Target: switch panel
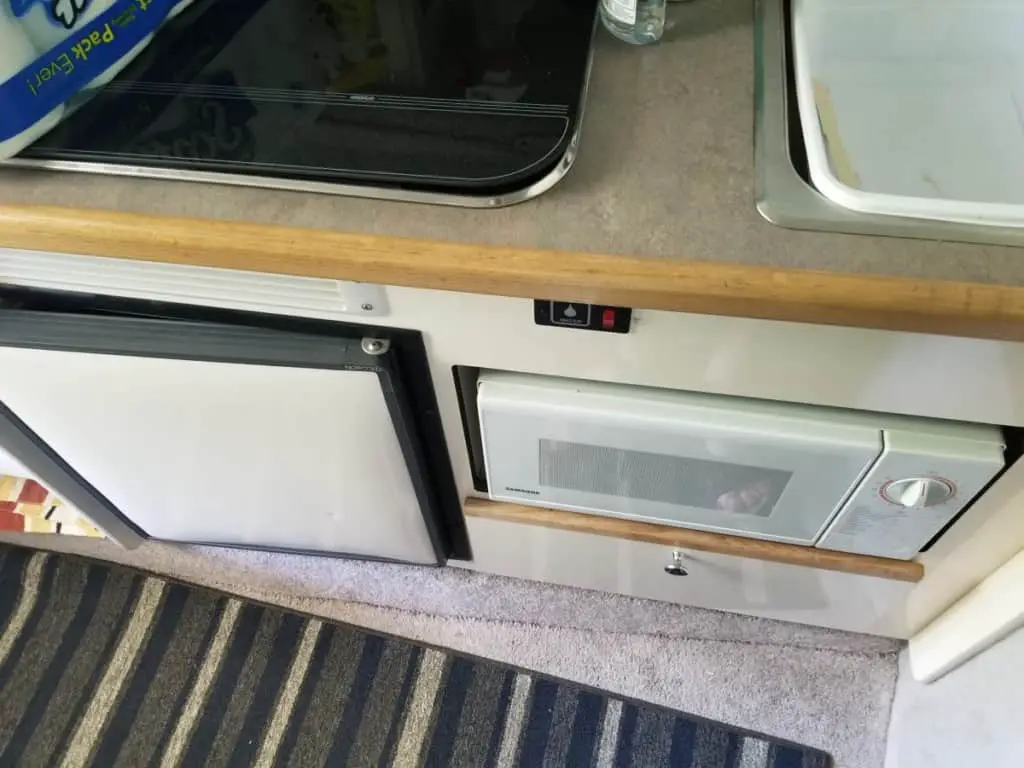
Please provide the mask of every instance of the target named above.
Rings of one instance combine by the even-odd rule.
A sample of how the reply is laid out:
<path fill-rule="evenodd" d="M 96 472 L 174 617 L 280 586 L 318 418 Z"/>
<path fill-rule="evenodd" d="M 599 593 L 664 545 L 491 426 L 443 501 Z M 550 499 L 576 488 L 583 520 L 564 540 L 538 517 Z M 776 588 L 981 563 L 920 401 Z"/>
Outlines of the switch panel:
<path fill-rule="evenodd" d="M 535 300 L 534 312 L 536 325 L 616 333 L 628 333 L 630 329 L 632 310 L 628 308 L 600 305 L 593 305 L 585 303 L 548 300 Z"/>

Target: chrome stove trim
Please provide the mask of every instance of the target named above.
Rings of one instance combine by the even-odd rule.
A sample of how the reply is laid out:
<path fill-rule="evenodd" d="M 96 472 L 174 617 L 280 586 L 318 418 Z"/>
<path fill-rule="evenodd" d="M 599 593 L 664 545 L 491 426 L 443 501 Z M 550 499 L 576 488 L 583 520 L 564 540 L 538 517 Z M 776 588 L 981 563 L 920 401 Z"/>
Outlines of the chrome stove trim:
<path fill-rule="evenodd" d="M 790 153 L 789 94 L 787 78 L 787 61 L 790 54 L 786 46 L 785 26 L 788 22 L 785 0 L 755 0 L 755 190 L 757 211 L 769 222 L 785 228 L 998 245 L 1024 246 L 1024 228 L 946 222 L 855 212 L 831 202 L 800 176 L 793 164 Z"/>
<path fill-rule="evenodd" d="M 307 192 L 381 200 L 432 204 L 471 208 L 499 208 L 527 201 L 549 190 L 566 175 L 574 163 L 578 152 L 579 125 L 577 126 L 566 152 L 556 166 L 545 176 L 524 189 L 498 196 L 476 196 L 323 182 L 183 169 L 155 168 L 128 165 L 61 160 L 41 160 L 14 158 L 3 162 L 7 166 L 127 177 L 196 182 L 290 191 Z"/>
<path fill-rule="evenodd" d="M 387 188 L 340 183 L 319 182 L 207 171 L 147 167 L 113 163 L 13 158 L 0 162 L 0 169 L 4 166 L 139 178 L 207 183 L 287 191 L 308 192 L 379 200 L 418 203 L 480 209 L 501 208 L 528 201 L 550 190 L 565 177 L 576 161 L 593 68 L 594 48 L 592 43 L 588 57 L 574 131 L 563 156 L 548 174 L 523 189 L 496 196 L 479 196 Z"/>

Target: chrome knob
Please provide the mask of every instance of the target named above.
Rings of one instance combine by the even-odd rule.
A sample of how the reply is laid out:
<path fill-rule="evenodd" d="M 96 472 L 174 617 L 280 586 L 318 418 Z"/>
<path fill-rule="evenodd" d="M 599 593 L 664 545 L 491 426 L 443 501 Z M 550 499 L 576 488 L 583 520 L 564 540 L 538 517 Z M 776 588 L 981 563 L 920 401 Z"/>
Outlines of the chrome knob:
<path fill-rule="evenodd" d="M 387 339 L 369 338 L 365 338 L 361 340 L 361 349 L 365 354 L 373 356 L 378 356 L 386 354 L 390 348 L 390 343 Z"/>
<path fill-rule="evenodd" d="M 950 483 L 938 478 L 909 478 L 890 482 L 883 487 L 882 495 L 887 501 L 907 509 L 919 509 L 939 505 L 949 500 L 954 494 L 954 490 Z"/>
<path fill-rule="evenodd" d="M 672 552 L 672 561 L 663 568 L 667 574 L 675 576 L 688 576 L 688 571 L 684 564 L 685 555 L 682 551 L 676 550 Z"/>

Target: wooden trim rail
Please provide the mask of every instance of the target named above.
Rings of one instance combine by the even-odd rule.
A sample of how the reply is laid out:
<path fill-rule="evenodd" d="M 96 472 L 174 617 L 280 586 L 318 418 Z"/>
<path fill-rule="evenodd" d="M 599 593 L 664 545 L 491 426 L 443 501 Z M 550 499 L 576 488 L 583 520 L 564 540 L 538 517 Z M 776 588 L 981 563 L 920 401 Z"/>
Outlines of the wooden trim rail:
<path fill-rule="evenodd" d="M 0 205 L 0 247 L 113 257 L 526 298 L 548 298 L 556 286 L 559 299 L 652 309 L 1018 341 L 1024 341 L 1024 287 L 761 267 L 724 263 L 592 254 L 542 249 L 514 248 L 355 234 L 274 225 L 182 218 L 121 212 L 22 205 Z"/>
<path fill-rule="evenodd" d="M 464 508 L 466 516 L 609 537 L 819 569 L 908 582 L 918 582 L 924 577 L 924 567 L 917 562 L 853 554 L 796 545 L 592 515 L 472 498 L 466 498 Z"/>

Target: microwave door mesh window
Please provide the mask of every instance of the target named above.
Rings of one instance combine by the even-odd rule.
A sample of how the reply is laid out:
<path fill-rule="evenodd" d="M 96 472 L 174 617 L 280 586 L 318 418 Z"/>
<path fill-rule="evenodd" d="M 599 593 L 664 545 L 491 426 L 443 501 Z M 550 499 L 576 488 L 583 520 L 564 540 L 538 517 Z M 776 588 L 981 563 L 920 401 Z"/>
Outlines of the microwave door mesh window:
<path fill-rule="evenodd" d="M 769 518 L 792 476 L 792 472 L 782 470 L 579 443 L 547 439 L 539 441 L 540 457 L 540 486 L 677 505 L 716 512 Z"/>

